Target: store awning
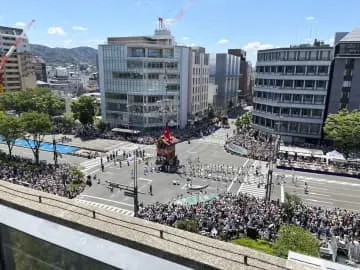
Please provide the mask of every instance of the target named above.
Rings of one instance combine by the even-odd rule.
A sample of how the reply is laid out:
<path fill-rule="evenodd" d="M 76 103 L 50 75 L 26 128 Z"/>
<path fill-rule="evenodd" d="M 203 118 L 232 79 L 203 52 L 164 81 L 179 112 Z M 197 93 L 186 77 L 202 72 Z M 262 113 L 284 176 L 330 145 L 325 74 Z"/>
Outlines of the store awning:
<path fill-rule="evenodd" d="M 113 128 L 112 131 L 115 132 L 127 134 L 136 135 L 140 133 L 140 131 L 138 130 L 125 129 L 119 128 Z"/>

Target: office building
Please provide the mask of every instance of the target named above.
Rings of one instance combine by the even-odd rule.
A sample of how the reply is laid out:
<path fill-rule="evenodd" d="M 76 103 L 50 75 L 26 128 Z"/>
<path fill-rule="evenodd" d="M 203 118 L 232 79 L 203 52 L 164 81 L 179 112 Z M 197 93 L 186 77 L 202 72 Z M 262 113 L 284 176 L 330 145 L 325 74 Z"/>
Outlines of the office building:
<path fill-rule="evenodd" d="M 102 105 L 101 109 L 103 118 L 113 127 L 122 127 L 134 129 L 153 128 L 161 127 L 167 122 L 172 126 L 179 126 L 180 115 L 179 110 L 180 106 L 180 93 L 187 89 L 180 89 L 179 61 L 175 56 L 175 46 L 174 39 L 169 30 L 164 27 L 161 20 L 158 28 L 153 36 L 115 37 L 109 37 L 106 45 L 99 45 L 98 55 L 99 77 L 99 83 L 101 95 Z"/>
<path fill-rule="evenodd" d="M 47 77 L 46 64 L 42 57 L 38 56 L 34 56 L 32 59 L 33 69 L 34 67 L 35 76 L 37 81 L 47 82 Z"/>
<path fill-rule="evenodd" d="M 239 81 L 239 88 L 241 92 L 239 94 L 239 99 L 240 103 L 244 103 L 248 102 L 252 100 L 252 93 L 250 87 L 250 83 L 251 75 L 249 72 L 249 68 L 251 68 L 251 64 L 250 66 L 249 63 L 246 59 L 246 51 L 245 51 L 241 49 L 228 49 L 228 54 L 234 55 L 240 57 L 240 67 L 241 73 Z"/>
<path fill-rule="evenodd" d="M 290 46 L 289 48 L 281 48 L 258 51 L 256 70 L 256 85 L 253 100 L 253 120 L 254 128 L 264 135 L 273 134 L 279 134 L 284 142 L 292 143 L 317 142 L 321 137 L 324 116 L 331 59 L 332 47 L 316 40 L 313 45 Z"/>
<path fill-rule="evenodd" d="M 206 53 L 205 48 L 201 47 L 191 47 L 191 56 L 189 66 L 190 75 L 189 80 L 189 86 L 188 90 L 189 94 L 188 103 L 188 114 L 189 120 L 194 121 L 199 121 L 207 117 L 208 107 L 208 97 L 209 75 L 209 54 Z M 182 72 L 180 76 L 184 76 Z"/>
<path fill-rule="evenodd" d="M 329 114 L 338 112 L 341 109 L 347 109 L 351 111 L 360 109 L 360 91 L 359 93 L 360 85 L 360 29 L 358 28 L 349 33 L 347 32 L 336 33 L 335 37 L 334 56 L 331 69 L 330 82 L 327 111 Z"/>
<path fill-rule="evenodd" d="M 36 87 L 36 79 L 33 67 L 32 58 L 28 39 L 24 38 L 22 43 L 19 44 L 13 54 L 9 58 L 6 64 L 5 63 L 3 82 L 5 91 L 16 91 Z M 21 35 L 22 29 L 17 28 L 13 28 L 0 26 L 0 57 L 5 55 L 10 48 L 14 43 L 18 35 Z"/>
<path fill-rule="evenodd" d="M 240 64 L 241 60 L 240 57 L 232 55 L 225 53 L 217 53 L 216 56 L 216 66 L 215 83 L 218 87 L 217 107 L 221 108 L 224 112 L 239 105 L 238 96 L 240 92 L 239 86 L 240 74 Z"/>

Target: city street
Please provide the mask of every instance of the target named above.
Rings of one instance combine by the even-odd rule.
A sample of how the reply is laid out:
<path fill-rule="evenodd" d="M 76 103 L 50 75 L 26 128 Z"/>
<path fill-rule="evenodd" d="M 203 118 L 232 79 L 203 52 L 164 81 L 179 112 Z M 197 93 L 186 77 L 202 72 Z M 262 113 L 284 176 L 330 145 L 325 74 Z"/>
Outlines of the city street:
<path fill-rule="evenodd" d="M 244 170 L 249 175 L 237 177 L 237 172 L 215 180 L 211 177 L 200 177 L 196 175 L 190 178 L 192 186 L 206 186 L 206 194 L 217 194 L 225 192 L 230 192 L 234 194 L 247 193 L 264 199 L 267 167 L 265 162 L 252 160 L 227 153 L 224 148 L 224 144 L 227 137 L 233 135 L 233 129 L 225 129 L 221 128 L 211 135 L 201 138 L 191 140 L 191 145 L 186 141 L 176 145 L 176 151 L 181 164 L 189 169 L 190 164 L 198 168 L 212 168 L 221 165 L 228 170 Z M 271 199 L 279 199 L 283 201 L 285 192 L 298 195 L 308 204 L 330 208 L 338 207 L 356 211 L 360 210 L 360 180 L 351 178 L 288 171 L 275 169 L 273 177 L 273 186 Z M 69 155 L 62 155 L 59 161 L 79 165 L 86 175 L 96 176 L 100 181 L 94 179 L 91 187 L 86 187 L 85 191 L 79 196 L 75 200 L 81 204 L 86 204 L 128 215 L 133 215 L 133 198 L 124 195 L 124 190 L 115 189 L 111 191 L 108 187 L 106 181 L 118 184 L 133 186 L 133 162 L 128 166 L 126 160 L 120 166 L 119 162 L 108 161 L 104 155 L 104 172 L 101 172 L 101 164 L 100 157 L 93 159 L 87 159 Z M 138 187 L 140 203 L 149 204 L 159 202 L 164 203 L 199 194 L 196 192 L 188 194 L 189 178 L 185 174 L 185 168 L 180 168 L 179 173 L 171 174 L 152 171 L 145 174 L 144 169 L 145 164 L 142 160 L 138 165 Z M 156 150 L 155 145 L 141 145 L 125 141 L 118 141 L 113 144 L 115 150 L 119 150 L 120 155 L 122 151 L 131 152 L 137 149 L 141 148 L 149 159 L 149 168 L 154 167 Z M 19 147 L 14 147 L 14 154 L 26 157 L 33 158 L 31 149 Z M 40 159 L 49 162 L 53 162 L 53 152 L 40 151 Z M 305 181 L 309 187 L 309 193 L 305 195 L 304 190 Z M 7 152 L 6 144 L 0 144 L 0 149 Z M 255 168 L 258 168 L 260 177 L 255 177 Z M 152 196 L 150 192 L 150 184 L 152 188 Z M 284 179 L 285 183 L 280 184 Z"/>

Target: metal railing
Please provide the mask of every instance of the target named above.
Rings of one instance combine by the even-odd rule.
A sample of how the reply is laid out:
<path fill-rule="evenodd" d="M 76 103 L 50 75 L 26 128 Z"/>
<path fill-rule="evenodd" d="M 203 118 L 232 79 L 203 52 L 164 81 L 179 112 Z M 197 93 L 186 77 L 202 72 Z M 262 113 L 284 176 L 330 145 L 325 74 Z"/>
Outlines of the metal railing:
<path fill-rule="evenodd" d="M 203 242 L 185 236 L 155 228 L 151 226 L 117 218 L 112 216 L 97 212 L 88 208 L 59 200 L 48 196 L 41 196 L 5 186 L 0 183 L 0 192 L 6 193 L 23 199 L 39 203 L 40 204 L 56 208 L 58 210 L 64 210 L 86 217 L 127 229 L 149 236 L 158 237 L 163 240 L 174 244 L 182 246 L 185 248 L 194 250 L 219 258 L 229 261 L 258 269 L 266 270 L 270 269 L 256 265 L 257 262 L 272 266 L 280 269 L 289 270 L 290 268 L 259 258 L 223 248 Z M 228 258 L 230 257 L 220 255 L 210 250 L 203 249 L 182 243 L 174 239 L 166 238 L 166 235 L 181 239 L 196 244 L 203 246 L 205 248 L 216 249 L 217 251 L 221 251 L 233 256 L 235 258 Z M 78 211 L 73 208 L 82 209 L 80 210 L 88 211 L 88 215 Z M 58 203 L 73 207 L 70 210 L 63 207 Z M 152 232 L 144 231 L 136 227 L 152 230 Z M 46 202 L 46 200 L 52 201 L 57 203 L 56 205 Z M 248 260 L 254 260 L 255 264 L 251 264 Z M 243 259 L 234 259 L 241 255 Z M 25 197 L 21 195 L 31 196 L 32 198 Z M 108 219 L 102 219 L 101 217 L 106 218 Z"/>

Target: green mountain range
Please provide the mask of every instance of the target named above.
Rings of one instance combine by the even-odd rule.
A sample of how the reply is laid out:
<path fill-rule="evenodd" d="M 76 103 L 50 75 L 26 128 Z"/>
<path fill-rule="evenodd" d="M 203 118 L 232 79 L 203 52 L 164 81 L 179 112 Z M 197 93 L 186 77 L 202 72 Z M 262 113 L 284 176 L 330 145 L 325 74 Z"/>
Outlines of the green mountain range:
<path fill-rule="evenodd" d="M 47 64 L 76 64 L 85 63 L 95 65 L 97 56 L 97 50 L 93 48 L 89 47 L 78 47 L 69 49 L 65 48 L 52 48 L 42 45 L 34 44 L 30 44 L 30 47 L 34 56 L 39 56 L 43 58 Z"/>

